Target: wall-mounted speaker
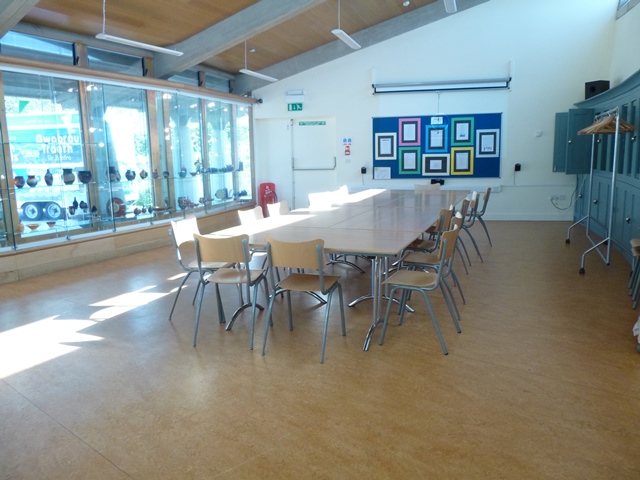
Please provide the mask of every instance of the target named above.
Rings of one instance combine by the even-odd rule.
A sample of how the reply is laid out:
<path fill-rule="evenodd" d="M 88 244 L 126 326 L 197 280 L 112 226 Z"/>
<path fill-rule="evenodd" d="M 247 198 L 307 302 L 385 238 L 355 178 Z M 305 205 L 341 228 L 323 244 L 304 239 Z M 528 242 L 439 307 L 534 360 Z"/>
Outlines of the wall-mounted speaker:
<path fill-rule="evenodd" d="M 598 80 L 600 81 L 585 82 L 585 100 L 595 96 L 608 90 L 610 86 L 610 82 L 605 80 Z"/>

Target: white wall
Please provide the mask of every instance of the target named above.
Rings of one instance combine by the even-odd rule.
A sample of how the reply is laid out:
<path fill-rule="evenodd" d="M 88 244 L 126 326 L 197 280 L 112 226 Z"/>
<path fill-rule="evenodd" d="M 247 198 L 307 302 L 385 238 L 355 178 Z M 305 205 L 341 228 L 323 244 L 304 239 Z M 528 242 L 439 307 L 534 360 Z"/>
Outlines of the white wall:
<path fill-rule="evenodd" d="M 257 182 L 279 181 L 272 166 L 261 164 L 260 119 L 278 119 L 334 116 L 336 120 L 336 148 L 339 153 L 337 175 L 340 183 L 412 187 L 413 181 L 375 181 L 371 179 L 372 155 L 372 117 L 503 112 L 503 125 L 501 179 L 447 179 L 447 185 L 472 186 L 501 185 L 501 192 L 493 196 L 486 216 L 495 219 L 533 220 L 544 219 L 572 219 L 573 209 L 557 210 L 549 200 L 549 195 L 566 195 L 567 200 L 559 203 L 561 207 L 569 206 L 569 198 L 575 187 L 575 176 L 552 172 L 554 118 L 556 112 L 565 111 L 584 98 L 584 82 L 609 78 L 613 62 L 622 76 L 640 69 L 640 54 L 635 53 L 634 64 L 611 59 L 615 39 L 638 24 L 636 8 L 620 19 L 625 25 L 616 31 L 616 0 L 585 1 L 581 0 L 493 0 L 377 45 L 370 47 L 255 91 L 254 95 L 265 102 L 255 107 L 256 133 L 255 153 Z M 371 83 L 455 80 L 505 77 L 510 73 L 514 76 L 510 91 L 372 95 Z M 304 112 L 287 112 L 285 91 L 303 88 L 305 92 Z M 351 157 L 343 156 L 342 137 L 352 137 Z M 640 34 L 635 31 L 629 49 L 638 43 Z M 360 166 L 367 166 L 369 173 L 363 177 L 360 173 Z M 522 172 L 514 173 L 515 163 L 522 164 Z"/>
<path fill-rule="evenodd" d="M 612 53 L 612 61 L 611 74 L 610 78 L 612 87 L 617 85 L 636 72 L 640 67 L 640 6 L 637 6 L 629 11 L 617 20 L 615 30 L 615 46 Z"/>

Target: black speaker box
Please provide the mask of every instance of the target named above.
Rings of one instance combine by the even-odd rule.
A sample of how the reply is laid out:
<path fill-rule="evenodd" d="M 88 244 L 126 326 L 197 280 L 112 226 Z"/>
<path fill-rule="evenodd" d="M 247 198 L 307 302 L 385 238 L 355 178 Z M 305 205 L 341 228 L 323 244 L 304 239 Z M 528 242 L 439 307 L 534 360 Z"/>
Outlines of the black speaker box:
<path fill-rule="evenodd" d="M 608 90 L 611 82 L 604 80 L 600 80 L 598 81 L 594 81 L 585 83 L 585 99 L 588 99 L 594 96 L 604 92 Z"/>

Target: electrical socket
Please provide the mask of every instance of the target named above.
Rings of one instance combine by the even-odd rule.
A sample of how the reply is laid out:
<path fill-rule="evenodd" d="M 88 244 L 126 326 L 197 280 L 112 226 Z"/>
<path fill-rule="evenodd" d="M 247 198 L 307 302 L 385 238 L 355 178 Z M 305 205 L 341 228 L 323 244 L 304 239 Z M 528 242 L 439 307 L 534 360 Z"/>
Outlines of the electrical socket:
<path fill-rule="evenodd" d="M 554 201 L 559 201 L 566 200 L 566 195 L 550 195 L 549 198 L 549 200 Z"/>

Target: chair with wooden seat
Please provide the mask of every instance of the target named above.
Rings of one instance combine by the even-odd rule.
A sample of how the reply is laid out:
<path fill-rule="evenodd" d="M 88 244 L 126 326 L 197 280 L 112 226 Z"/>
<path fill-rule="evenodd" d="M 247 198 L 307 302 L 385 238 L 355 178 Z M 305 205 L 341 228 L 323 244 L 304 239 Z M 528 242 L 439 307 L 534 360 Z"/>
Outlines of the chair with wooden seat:
<path fill-rule="evenodd" d="M 315 292 L 327 296 L 321 354 L 321 363 L 324 363 L 327 332 L 329 316 L 333 295 L 337 290 L 339 299 L 342 331 L 342 336 L 346 335 L 346 330 L 342 289 L 340 282 L 340 276 L 325 274 L 324 270 L 326 263 L 324 248 L 324 241 L 320 239 L 303 242 L 284 242 L 271 238 L 267 238 L 267 244 L 268 270 L 273 289 L 269 297 L 263 344 L 262 354 L 265 355 L 268 334 L 270 326 L 275 298 L 282 293 L 286 293 L 288 309 L 289 330 L 293 330 L 293 323 L 291 303 L 291 292 Z M 276 281 L 273 271 L 277 268 L 282 268 L 289 272 L 287 277 Z M 301 274 L 299 269 L 305 270 Z M 310 273 L 311 269 L 315 273 Z"/>
<path fill-rule="evenodd" d="M 631 276 L 628 287 L 633 301 L 632 308 L 636 309 L 640 295 L 640 238 L 634 238 L 630 240 L 631 253 L 633 257 Z"/>
<path fill-rule="evenodd" d="M 487 188 L 483 197 L 483 202 L 481 210 L 476 210 L 475 215 L 474 213 L 475 218 L 479 221 L 485 232 L 487 236 L 490 245 L 492 248 L 492 242 L 486 225 L 483 219 L 491 193 L 491 187 L 487 187 Z"/>
<path fill-rule="evenodd" d="M 446 356 L 448 352 L 435 315 L 428 297 L 427 293 L 441 288 L 444 294 L 442 287 L 442 281 L 453 259 L 456 239 L 459 229 L 443 232 L 439 253 L 439 263 L 435 272 L 430 272 L 419 270 L 410 270 L 402 269 L 397 271 L 389 278 L 382 283 L 391 287 L 389 298 L 392 298 L 398 289 L 402 292 L 399 311 L 400 315 L 399 324 L 402 325 L 406 309 L 405 307 L 410 293 L 414 291 L 419 293 L 423 296 L 443 352 Z M 383 344 L 388 324 L 389 317 L 393 303 L 389 301 L 387 307 L 379 342 L 379 345 Z M 456 316 L 451 312 L 456 331 L 461 332 Z"/>
<path fill-rule="evenodd" d="M 169 319 L 171 321 L 178 299 L 183 287 L 191 274 L 199 272 L 198 263 L 195 258 L 194 241 L 194 234 L 200 234 L 196 217 L 190 217 L 185 219 L 175 221 L 171 221 L 171 227 L 168 232 L 173 241 L 178 262 L 180 266 L 186 273 L 179 286 L 170 312 Z M 203 269 L 208 272 L 211 273 L 220 268 L 229 266 L 224 262 L 203 263 Z M 201 286 L 201 282 L 199 280 L 192 303 L 194 303 L 198 292 Z M 193 260 L 189 261 L 185 256 L 188 252 Z"/>
<path fill-rule="evenodd" d="M 448 229 L 452 218 L 454 214 L 454 208 L 452 207 L 445 209 L 441 209 L 439 213 L 438 218 L 435 223 L 428 228 L 424 234 L 429 238 L 419 238 L 413 241 L 410 245 L 406 247 L 402 253 L 404 254 L 404 251 L 424 251 L 428 252 L 436 250 L 439 246 L 441 234 Z"/>
<path fill-rule="evenodd" d="M 483 259 L 478 246 L 470 230 L 475 223 L 478 198 L 478 192 L 474 191 L 470 197 L 469 206 L 469 210 L 466 218 L 464 224 L 463 222 L 462 228 L 467 234 L 471 240 L 476 252 L 482 263 L 483 263 Z"/>
<path fill-rule="evenodd" d="M 210 284 L 215 284 L 217 302 L 218 318 L 220 323 L 227 323 L 220 293 L 220 285 L 238 285 L 245 288 L 248 301 L 240 306 L 233 314 L 231 319 L 227 325 L 226 330 L 230 330 L 238 315 L 247 308 L 252 307 L 252 315 L 250 349 L 253 347 L 256 313 L 256 308 L 263 309 L 257 302 L 258 287 L 261 282 L 266 282 L 266 271 L 262 269 L 250 269 L 251 258 L 248 245 L 248 235 L 242 235 L 231 237 L 222 237 L 204 236 L 196 234 L 195 239 L 196 255 L 199 268 L 200 281 L 202 285 L 199 294 L 193 343 L 195 347 L 205 287 Z M 222 262 L 235 266 L 231 267 L 220 268 L 211 273 L 204 266 L 213 262 Z M 264 288 L 268 290 L 268 284 Z M 251 291 L 253 287 L 253 296 Z"/>
<path fill-rule="evenodd" d="M 399 261 L 400 268 L 431 270 L 435 271 L 439 268 L 440 252 L 435 252 L 409 252 Z M 455 299 L 450 286 L 446 280 L 450 275 L 453 280 L 453 284 L 458 288 L 463 304 L 467 304 L 461 286 L 453 267 L 454 257 L 447 264 L 446 269 L 441 281 L 447 292 L 442 291 L 445 299 L 449 304 L 449 308 L 452 315 L 454 310 L 458 320 L 460 320 L 460 316 Z M 454 230 L 458 232 L 456 236 L 456 244 L 454 250 L 455 257 L 455 251 L 459 250 L 457 243 L 462 224 L 464 220 L 460 212 L 457 212 L 452 219 L 448 230 Z M 449 294 L 448 299 L 446 293 Z"/>

